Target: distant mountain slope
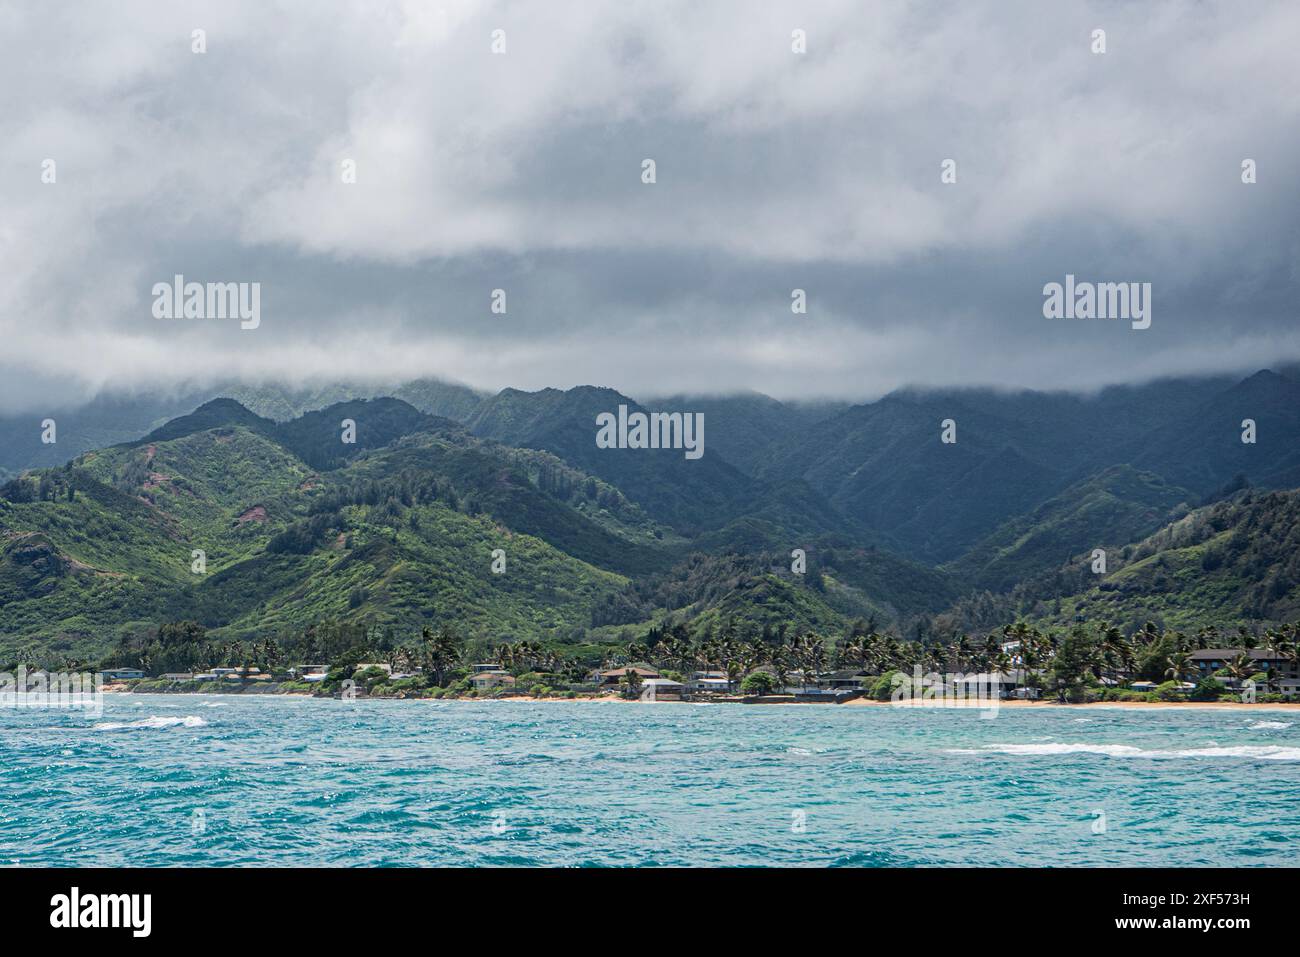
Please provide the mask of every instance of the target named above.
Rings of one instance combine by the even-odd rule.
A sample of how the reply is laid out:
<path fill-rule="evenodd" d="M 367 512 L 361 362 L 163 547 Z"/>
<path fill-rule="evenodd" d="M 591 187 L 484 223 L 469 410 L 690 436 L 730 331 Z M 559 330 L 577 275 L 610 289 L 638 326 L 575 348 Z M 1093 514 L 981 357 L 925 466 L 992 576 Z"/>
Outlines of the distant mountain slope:
<path fill-rule="evenodd" d="M 368 450 L 383 448 L 401 437 L 419 432 L 459 431 L 462 427 L 451 421 L 422 413 L 404 401 L 390 398 L 352 400 L 336 404 L 278 425 L 274 432 L 280 442 L 313 467 L 326 470 L 339 467 Z M 344 422 L 350 423 L 351 442 L 343 442 Z"/>
<path fill-rule="evenodd" d="M 1191 512 L 1136 543 L 1107 551 L 1107 570 L 1102 576 L 1091 572 L 1090 552 L 1081 552 L 1069 562 L 1025 580 L 1006 595 L 977 594 L 957 604 L 947 619 L 958 628 L 976 628 L 1021 616 L 1051 624 L 1067 625 L 1077 621 L 1110 622 L 1130 630 L 1149 620 L 1170 628 L 1194 629 L 1209 624 L 1232 627 L 1249 621 L 1284 622 L 1300 616 L 1300 490 L 1248 491 Z"/>
<path fill-rule="evenodd" d="M 529 636 L 589 625 L 591 610 L 626 581 L 528 533 L 534 528 L 577 552 L 599 553 L 613 561 L 634 561 L 640 550 L 536 488 L 488 450 L 451 444 L 428 432 L 328 472 L 316 472 L 289 451 L 259 417 L 220 403 L 149 441 L 88 454 L 79 467 L 55 470 L 4 491 L 0 513 L 0 647 L 36 640 L 71 649 L 94 649 L 168 619 L 196 618 L 220 636 L 265 635 L 332 617 L 407 628 L 449 620 L 472 634 Z M 507 574 L 491 575 L 492 551 L 500 548 L 507 557 Z M 191 573 L 192 550 L 205 551 L 206 573 Z"/>
<path fill-rule="evenodd" d="M 461 422 L 466 422 L 486 396 L 464 386 L 432 379 L 418 379 L 406 383 L 376 384 L 357 384 L 337 383 L 310 388 L 292 389 L 276 386 L 250 386 L 234 384 L 221 389 L 219 394 L 233 398 L 255 413 L 280 421 L 286 421 L 348 401 L 389 397 L 402 400 L 424 413 Z"/>
<path fill-rule="evenodd" d="M 1186 490 L 1173 486 L 1154 474 L 1140 472 L 1128 466 L 1115 466 L 1072 486 L 1031 511 L 1006 522 L 946 568 L 977 587 L 1001 592 L 1028 578 L 1069 560 L 1073 555 L 1095 547 L 1123 545 L 1150 534 L 1169 520 L 1172 509 L 1192 497 Z"/>
<path fill-rule="evenodd" d="M 840 413 L 851 404 L 846 402 L 786 403 L 755 392 L 726 396 L 677 396 L 648 400 L 642 403 L 646 409 L 661 411 L 699 411 L 705 415 L 710 443 L 728 462 L 750 475 L 756 474 L 766 462 L 773 449 L 785 447 L 798 440 L 807 428 Z"/>
<path fill-rule="evenodd" d="M 138 440 L 159 427 L 217 398 L 231 399 L 256 416 L 282 423 L 348 400 L 388 397 L 401 399 L 423 413 L 464 423 L 486 396 L 465 387 L 427 378 L 390 386 L 335 384 L 304 388 L 233 383 L 175 393 L 105 394 L 75 407 L 58 407 L 22 415 L 0 415 L 0 479 L 30 469 L 60 465 L 86 451 Z M 41 422 L 52 417 L 57 425 L 57 442 L 43 443 Z"/>
<path fill-rule="evenodd" d="M 1300 472 L 1300 416 L 1294 414 L 1298 386 L 1294 379 L 1262 372 L 1241 383 L 1221 377 L 1162 381 L 1141 386 L 1108 388 L 1093 396 L 979 390 L 935 391 L 904 390 L 867 405 L 856 406 L 810 427 L 796 443 L 773 451 L 759 475 L 800 475 L 849 517 L 882 534 L 906 554 L 935 563 L 954 560 L 1006 522 L 1112 465 L 1130 463 L 1202 496 L 1242 471 L 1257 485 L 1277 484 Z M 1240 422 L 1253 409 L 1270 444 L 1266 447 L 1240 445 Z M 940 443 L 941 421 L 956 421 L 957 444 Z"/>
<path fill-rule="evenodd" d="M 87 404 L 74 408 L 54 408 L 31 413 L 0 415 L 0 478 L 17 474 L 27 469 L 60 465 L 84 451 L 136 439 L 169 420 L 194 408 L 210 395 L 191 392 L 179 395 L 102 396 Z M 56 423 L 56 442 L 49 444 L 42 441 L 42 421 L 51 417 Z"/>
<path fill-rule="evenodd" d="M 1289 481 L 1300 471 L 1300 382 L 1269 371 L 1262 371 L 1205 399 L 1196 410 L 1171 425 L 1145 434 L 1135 446 L 1131 460 L 1135 466 L 1157 472 L 1175 483 L 1204 494 L 1242 472 L 1257 486 Z M 1243 420 L 1253 419 L 1257 431 L 1254 444 L 1242 443 Z"/>
<path fill-rule="evenodd" d="M 1300 490 L 1273 492 L 1247 492 L 1236 499 L 1201 509 L 1145 539 L 1123 558 L 1124 564 L 1092 588 L 1064 599 L 1060 617 L 1075 615 L 1129 621 L 1150 618 L 1174 627 L 1192 628 L 1206 623 L 1233 624 L 1248 620 L 1290 621 L 1300 615 Z"/>
<path fill-rule="evenodd" d="M 629 412 L 646 411 L 631 399 L 607 388 L 580 387 L 563 392 L 549 389 L 534 393 L 506 390 L 484 403 L 469 424 L 473 432 L 511 445 L 546 450 L 618 487 L 651 515 L 689 536 L 720 527 L 731 519 L 758 511 L 787 530 L 830 531 L 845 521 L 811 489 L 791 503 L 778 484 L 760 485 L 730 464 L 709 444 L 710 422 L 705 418 L 705 453 L 700 459 L 688 460 L 681 449 L 603 449 L 596 447 L 596 415 L 627 405 Z M 815 513 L 818 527 L 809 530 L 805 521 Z"/>

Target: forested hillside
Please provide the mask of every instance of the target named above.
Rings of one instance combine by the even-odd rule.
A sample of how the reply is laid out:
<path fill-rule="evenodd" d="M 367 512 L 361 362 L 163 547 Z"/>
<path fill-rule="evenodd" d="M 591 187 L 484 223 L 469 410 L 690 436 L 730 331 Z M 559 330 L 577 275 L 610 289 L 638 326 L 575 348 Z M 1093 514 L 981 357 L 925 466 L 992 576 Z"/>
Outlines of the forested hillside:
<path fill-rule="evenodd" d="M 483 642 L 518 638 L 586 648 L 621 642 L 658 626 L 690 634 L 840 635 L 865 621 L 915 640 L 939 640 L 1024 619 L 1060 626 L 1082 621 L 1191 626 L 1280 622 L 1297 614 L 1297 494 L 1285 485 L 1300 472 L 1300 392 L 1292 375 L 1262 372 L 1241 381 L 1184 380 L 1080 396 L 990 392 L 898 393 L 867 405 L 788 406 L 758 395 L 700 400 L 679 397 L 642 405 L 612 390 L 589 387 L 482 395 L 432 381 L 404 387 L 429 409 L 392 396 L 348 396 L 324 408 L 298 411 L 333 392 L 260 394 L 260 413 L 229 397 L 213 399 L 134 436 L 0 482 L 0 652 L 31 648 L 85 655 L 156 632 L 164 623 L 193 620 L 220 639 L 253 640 L 328 624 L 399 630 L 452 626 Z M 600 449 L 594 440 L 597 415 L 620 406 L 690 412 L 698 400 L 705 414 L 705 455 L 692 461 L 678 449 Z M 940 441 L 942 419 L 956 420 L 956 443 Z M 1243 418 L 1256 424 L 1256 442 L 1242 442 Z M 1106 551 L 1105 571 L 1094 571 L 1095 549 Z M 152 411 L 136 404 L 131 422 Z"/>

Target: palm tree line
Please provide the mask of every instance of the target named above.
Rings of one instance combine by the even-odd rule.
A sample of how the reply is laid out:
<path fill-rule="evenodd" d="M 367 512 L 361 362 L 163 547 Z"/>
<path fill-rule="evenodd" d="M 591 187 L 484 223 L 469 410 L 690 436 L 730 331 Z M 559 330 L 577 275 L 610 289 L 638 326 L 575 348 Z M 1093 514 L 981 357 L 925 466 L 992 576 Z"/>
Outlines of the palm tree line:
<path fill-rule="evenodd" d="M 718 635 L 711 626 L 694 638 L 684 624 L 651 627 L 643 638 L 609 650 L 600 663 L 607 670 L 645 662 L 662 671 L 719 673 L 733 686 L 758 669 L 771 673 L 781 687 L 813 681 L 829 669 L 853 669 L 860 674 L 884 674 L 894 671 L 969 673 L 1022 671 L 1031 676 L 1051 669 L 1067 636 L 1083 640 L 1083 662 L 1094 677 L 1116 682 L 1136 674 L 1179 681 L 1197 674 L 1191 653 L 1205 648 L 1231 648 L 1237 652 L 1224 666 L 1228 676 L 1242 680 L 1262 670 L 1249 652 L 1263 648 L 1272 658 L 1295 663 L 1300 652 L 1300 624 L 1274 626 L 1257 635 L 1243 626 L 1231 634 L 1210 624 L 1190 634 L 1161 628 L 1151 621 L 1129 635 L 1109 623 L 1089 631 L 1081 624 L 1066 632 L 1040 629 L 1021 620 L 980 636 L 960 634 L 945 642 L 907 641 L 860 620 L 836 641 L 811 631 L 789 636 L 786 628 L 745 631 L 729 620 Z M 208 641 L 201 626 L 186 622 L 164 625 L 153 640 L 132 647 L 124 639 L 108 660 L 113 665 L 139 667 L 147 673 L 220 665 L 278 670 L 298 661 L 384 661 L 399 673 L 422 671 L 440 686 L 465 663 L 466 644 L 453 627 L 423 628 L 418 640 L 398 642 L 391 633 L 341 626 L 313 628 L 286 641 Z M 533 639 L 499 643 L 489 654 L 502 668 L 517 674 L 531 672 L 562 675 L 577 682 L 588 672 L 590 662 Z M 63 670 L 82 670 L 86 663 L 68 657 Z M 19 660 L 35 661 L 37 656 L 20 654 Z"/>
<path fill-rule="evenodd" d="M 1204 626 L 1193 634 L 1162 629 L 1151 621 L 1130 635 L 1109 623 L 1089 631 L 1082 625 L 1065 632 L 1046 631 L 1019 621 L 980 637 L 961 634 L 942 644 L 904 640 L 858 622 L 845 637 L 832 642 L 812 631 L 790 638 L 742 637 L 729 625 L 721 636 L 692 640 L 683 628 L 651 630 L 650 640 L 636 641 L 606 655 L 602 666 L 610 670 L 645 662 L 662 671 L 721 673 L 731 686 L 758 668 L 771 672 L 782 687 L 794 678 L 806 684 L 829 669 L 853 669 L 862 674 L 884 674 L 895 671 L 971 673 L 1023 671 L 1028 677 L 1052 669 L 1067 635 L 1083 640 L 1083 660 L 1091 676 L 1116 682 L 1140 672 L 1180 681 L 1196 674 L 1192 651 L 1229 646 L 1240 651 L 1225 666 L 1231 677 L 1244 678 L 1261 671 L 1248 652 L 1260 645 L 1274 657 L 1295 663 L 1300 652 L 1300 625 L 1289 624 L 1267 629 L 1259 638 L 1243 627 L 1229 636 L 1215 626 Z"/>

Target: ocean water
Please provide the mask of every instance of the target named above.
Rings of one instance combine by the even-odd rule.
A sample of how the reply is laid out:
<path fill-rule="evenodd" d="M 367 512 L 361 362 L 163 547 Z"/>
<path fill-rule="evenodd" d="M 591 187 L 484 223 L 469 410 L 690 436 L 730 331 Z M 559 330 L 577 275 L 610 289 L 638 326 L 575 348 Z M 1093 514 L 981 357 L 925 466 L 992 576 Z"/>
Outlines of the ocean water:
<path fill-rule="evenodd" d="M 1300 713 L 1281 711 L 1006 708 L 987 721 L 976 711 L 868 707 L 317 700 L 287 697 L 109 695 L 101 717 L 72 712 L 0 710 L 0 865 L 216 866 L 237 865 L 863 866 L 1026 865 L 1293 865 L 1300 849 Z"/>

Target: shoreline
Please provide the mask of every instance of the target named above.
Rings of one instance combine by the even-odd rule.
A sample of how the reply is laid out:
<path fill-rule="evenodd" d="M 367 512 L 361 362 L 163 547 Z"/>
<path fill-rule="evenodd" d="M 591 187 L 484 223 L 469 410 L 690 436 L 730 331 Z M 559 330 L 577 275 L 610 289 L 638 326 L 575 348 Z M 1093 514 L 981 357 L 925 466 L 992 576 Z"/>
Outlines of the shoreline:
<path fill-rule="evenodd" d="M 1249 703 L 1216 701 L 1201 702 L 1187 701 L 1159 702 L 1132 702 L 1108 701 L 1064 703 L 1053 701 L 1037 701 L 1012 700 L 996 702 L 996 708 L 1032 709 L 1039 708 L 1146 710 L 1155 709 L 1274 710 L 1291 711 L 1300 709 L 1300 702 Z M 942 710 L 994 710 L 993 703 L 984 704 L 976 702 L 970 704 L 928 705 L 920 703 L 896 706 L 903 707 L 935 708 Z M 842 706 L 893 706 L 893 703 L 866 699 L 855 699 L 847 702 Z"/>
<path fill-rule="evenodd" d="M 865 698 L 857 698 L 840 704 L 816 702 L 763 702 L 755 706 L 805 707 L 878 707 L 917 708 L 921 710 L 961 710 L 990 711 L 1003 709 L 1046 709 L 1089 710 L 1098 709 L 1137 710 L 1189 710 L 1300 711 L 1300 702 L 1251 703 L 1233 702 L 1089 702 L 1069 703 L 1016 700 L 1007 701 L 936 704 L 917 702 L 904 704 Z M 357 697 L 358 701 L 386 701 L 482 703 L 661 705 L 740 705 L 745 703 L 737 700 L 649 701 L 611 696 L 565 698 L 561 697 L 534 697 L 521 695 L 500 698 L 420 697 L 401 698 L 384 696 Z M 313 699 L 319 697 L 306 692 L 187 691 L 169 692 L 156 690 L 137 692 L 119 685 L 104 687 L 104 694 L 175 696 L 195 695 L 219 697 L 289 697 Z M 320 696 L 320 700 L 340 700 L 335 697 Z"/>

